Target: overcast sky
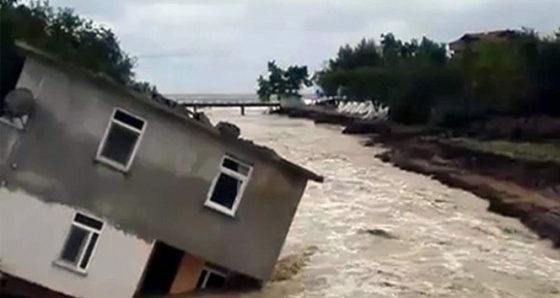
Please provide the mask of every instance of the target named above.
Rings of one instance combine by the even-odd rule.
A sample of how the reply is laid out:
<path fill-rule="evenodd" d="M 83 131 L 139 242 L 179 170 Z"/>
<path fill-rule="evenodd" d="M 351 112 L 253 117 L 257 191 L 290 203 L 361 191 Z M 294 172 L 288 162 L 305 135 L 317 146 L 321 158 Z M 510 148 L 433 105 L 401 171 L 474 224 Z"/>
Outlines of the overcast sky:
<path fill-rule="evenodd" d="M 266 61 L 276 59 L 280 65 L 299 64 L 308 65 L 312 71 L 319 69 L 326 60 L 335 55 L 339 46 L 345 43 L 355 43 L 363 37 L 378 38 L 383 32 L 392 32 L 402 39 L 426 36 L 441 42 L 448 42 L 467 32 L 508 28 L 530 27 L 547 34 L 560 27 L 560 1 L 555 0 L 202 0 L 51 0 L 52 5 L 71 7 L 81 14 L 113 29 L 119 37 L 124 50 L 138 58 L 137 77 L 155 83 L 163 93 L 197 93 L 254 92 L 256 77 L 266 69 Z"/>

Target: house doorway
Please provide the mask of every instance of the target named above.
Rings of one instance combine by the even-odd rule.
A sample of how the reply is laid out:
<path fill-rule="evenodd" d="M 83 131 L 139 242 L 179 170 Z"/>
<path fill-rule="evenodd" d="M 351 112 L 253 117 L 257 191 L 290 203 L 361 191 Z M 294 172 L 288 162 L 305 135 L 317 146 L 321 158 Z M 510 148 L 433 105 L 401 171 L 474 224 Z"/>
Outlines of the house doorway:
<path fill-rule="evenodd" d="M 161 242 L 157 241 L 155 244 L 150 261 L 146 270 L 144 279 L 140 291 L 141 294 L 159 295 L 168 294 L 175 278 L 182 258 L 184 254 L 184 252 L 180 250 Z"/>

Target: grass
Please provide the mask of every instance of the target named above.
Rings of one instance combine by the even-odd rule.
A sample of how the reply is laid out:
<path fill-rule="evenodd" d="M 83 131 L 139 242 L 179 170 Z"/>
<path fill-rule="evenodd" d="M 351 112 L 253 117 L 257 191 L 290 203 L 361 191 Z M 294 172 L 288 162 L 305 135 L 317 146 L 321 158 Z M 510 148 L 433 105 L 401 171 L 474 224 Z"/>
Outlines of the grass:
<path fill-rule="evenodd" d="M 501 155 L 516 159 L 519 159 L 533 161 L 552 161 L 560 163 L 560 142 L 535 143 L 523 142 L 515 142 L 503 140 L 484 141 L 480 140 L 465 138 L 455 138 L 450 140 L 450 144 L 461 146 L 469 149 Z"/>

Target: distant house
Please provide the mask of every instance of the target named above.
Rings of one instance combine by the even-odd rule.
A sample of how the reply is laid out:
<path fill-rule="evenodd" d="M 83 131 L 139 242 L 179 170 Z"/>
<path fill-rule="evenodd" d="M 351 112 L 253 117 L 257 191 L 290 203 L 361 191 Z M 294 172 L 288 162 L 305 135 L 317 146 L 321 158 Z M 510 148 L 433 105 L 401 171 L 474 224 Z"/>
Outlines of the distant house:
<path fill-rule="evenodd" d="M 453 54 L 454 55 L 461 55 L 465 50 L 478 42 L 482 41 L 497 42 L 505 42 L 514 38 L 518 36 L 519 32 L 512 30 L 499 30 L 495 31 L 476 33 L 471 33 L 465 34 L 457 40 L 449 43 L 449 47 Z"/>
<path fill-rule="evenodd" d="M 138 95 L 106 78 L 69 65 L 23 43 L 18 43 L 19 50 L 25 59 L 14 91 L 8 95 L 0 121 L 0 295 L 9 293 L 18 297 L 113 297 L 123 298 L 146 294 L 178 294 L 200 289 L 221 287 L 235 280 L 243 279 L 259 284 L 270 278 L 308 180 L 322 181 L 322 177 L 284 159 L 269 149 L 221 132 L 214 127 L 196 120 L 176 108 L 168 107 Z"/>

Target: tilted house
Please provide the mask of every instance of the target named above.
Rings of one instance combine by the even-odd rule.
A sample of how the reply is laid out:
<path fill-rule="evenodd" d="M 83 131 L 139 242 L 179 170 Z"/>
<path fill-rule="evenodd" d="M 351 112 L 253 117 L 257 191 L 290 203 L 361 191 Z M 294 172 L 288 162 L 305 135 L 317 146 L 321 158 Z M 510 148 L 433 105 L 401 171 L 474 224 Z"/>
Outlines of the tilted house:
<path fill-rule="evenodd" d="M 240 276 L 261 282 L 269 278 L 275 265 L 308 180 L 323 181 L 321 177 L 282 158 L 273 151 L 238 138 L 224 135 L 213 127 L 195 120 L 179 110 L 165 106 L 130 91 L 106 78 L 69 65 L 23 43 L 18 43 L 23 60 L 20 76 L 0 119 L 0 270 L 3 290 L 32 296 L 39 292 L 44 297 L 129 297 L 145 293 L 181 293 L 204 288 L 219 287 Z M 25 113 L 17 113 L 18 100 L 25 103 Z"/>

